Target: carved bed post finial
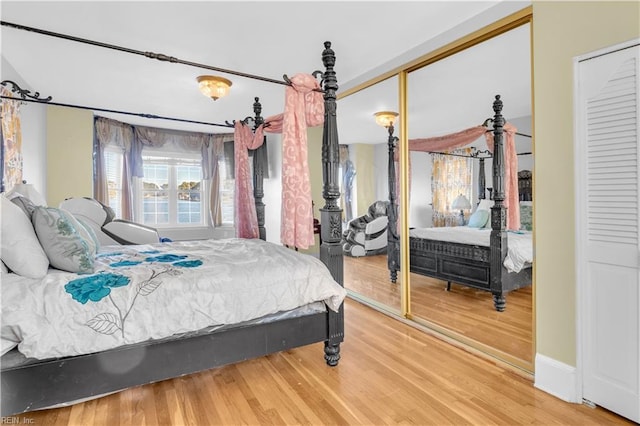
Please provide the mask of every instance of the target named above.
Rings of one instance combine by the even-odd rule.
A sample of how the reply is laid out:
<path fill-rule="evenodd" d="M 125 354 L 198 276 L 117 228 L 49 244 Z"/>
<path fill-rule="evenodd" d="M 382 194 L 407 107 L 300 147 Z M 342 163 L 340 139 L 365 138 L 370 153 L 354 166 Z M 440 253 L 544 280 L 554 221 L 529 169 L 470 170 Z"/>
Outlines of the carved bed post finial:
<path fill-rule="evenodd" d="M 322 151 L 323 193 L 325 204 L 320 210 L 321 218 L 321 232 L 322 242 L 320 248 L 320 259 L 327 266 L 336 282 L 343 286 L 342 214 L 342 209 L 337 205 L 340 194 L 338 178 L 339 174 L 339 150 L 336 113 L 336 93 L 338 86 L 335 72 L 333 68 L 336 60 L 334 52 L 331 48 L 331 43 L 327 41 L 323 44 L 325 48 L 322 54 L 322 59 L 325 69 L 322 78 L 324 85 L 324 98 L 325 114 L 323 130 Z M 328 365 L 335 366 L 340 358 L 340 344 L 344 338 L 344 322 L 343 305 L 338 313 L 329 311 L 329 338 L 325 343 L 325 359 Z"/>
<path fill-rule="evenodd" d="M 263 203 L 264 191 L 263 183 L 264 175 L 264 167 L 266 164 L 266 136 L 264 136 L 263 144 L 254 151 L 253 160 L 253 181 L 254 195 L 259 234 L 259 238 L 266 241 L 265 214 L 265 204 Z M 262 108 L 259 97 L 255 97 L 253 106 L 254 116 L 254 131 L 262 124 L 264 123 L 264 118 L 260 115 Z"/>
<path fill-rule="evenodd" d="M 504 125 L 505 121 L 501 113 L 503 106 L 500 95 L 496 95 L 493 105 L 494 114 L 493 125 L 494 142 L 493 155 L 493 196 L 494 204 L 491 210 L 491 225 L 492 229 L 490 238 L 491 254 L 491 283 L 490 283 L 496 310 L 503 312 L 506 306 L 506 302 L 501 284 L 503 263 L 507 253 L 506 214 L 506 210 L 504 204 L 505 194 L 504 183 L 505 169 L 503 139 Z"/>
<path fill-rule="evenodd" d="M 398 138 L 393 135 L 394 131 L 394 127 L 392 123 L 388 127 L 388 157 L 389 195 L 389 204 L 387 214 L 388 219 L 387 248 L 388 268 L 390 272 L 390 279 L 392 283 L 396 283 L 397 279 L 397 273 L 400 268 L 400 249 L 397 222 L 398 217 L 397 208 L 395 157 L 395 149 L 397 145 Z"/>
<path fill-rule="evenodd" d="M 255 97 L 254 100 L 253 109 L 255 117 L 254 116 L 255 123 L 255 127 L 256 129 L 259 125 L 264 123 L 264 119 L 261 115 L 262 107 L 260 102 L 259 101 L 259 97 Z"/>

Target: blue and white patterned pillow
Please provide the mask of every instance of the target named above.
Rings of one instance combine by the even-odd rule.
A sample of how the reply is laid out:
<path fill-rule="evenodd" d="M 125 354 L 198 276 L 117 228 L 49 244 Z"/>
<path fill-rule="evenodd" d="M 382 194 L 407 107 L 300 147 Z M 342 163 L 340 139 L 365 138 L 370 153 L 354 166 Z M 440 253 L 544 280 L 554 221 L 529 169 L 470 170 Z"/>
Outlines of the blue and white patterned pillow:
<path fill-rule="evenodd" d="M 55 268 L 66 271 L 80 273 L 94 273 L 94 260 L 96 253 L 96 246 L 93 240 L 84 227 L 74 218 L 72 214 L 62 209 L 38 206 L 34 211 L 32 219 L 34 228 L 41 245 L 45 252 L 51 265 Z"/>

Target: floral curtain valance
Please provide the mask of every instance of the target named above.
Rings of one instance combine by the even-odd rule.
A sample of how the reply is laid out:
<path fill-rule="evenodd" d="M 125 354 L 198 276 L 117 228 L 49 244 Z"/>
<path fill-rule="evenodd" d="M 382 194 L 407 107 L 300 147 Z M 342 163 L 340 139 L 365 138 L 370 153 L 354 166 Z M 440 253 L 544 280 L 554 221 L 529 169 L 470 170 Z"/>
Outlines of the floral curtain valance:
<path fill-rule="evenodd" d="M 211 178 L 212 172 L 211 164 L 209 157 L 211 142 L 213 135 L 205 133 L 191 132 L 140 126 L 134 126 L 134 138 L 132 151 L 133 171 L 134 176 L 139 177 L 143 177 L 142 162 L 142 151 L 144 148 L 169 150 L 179 152 L 201 152 L 203 177 L 206 181 Z"/>

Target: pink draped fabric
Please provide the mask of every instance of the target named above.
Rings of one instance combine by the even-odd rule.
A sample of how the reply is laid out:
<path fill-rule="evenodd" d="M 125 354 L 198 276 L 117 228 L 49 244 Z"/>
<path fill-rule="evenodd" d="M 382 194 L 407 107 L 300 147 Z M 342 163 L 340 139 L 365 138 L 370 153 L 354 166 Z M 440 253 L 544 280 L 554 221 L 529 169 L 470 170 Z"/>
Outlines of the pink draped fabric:
<path fill-rule="evenodd" d="M 505 184 L 505 197 L 504 204 L 507 209 L 507 229 L 518 230 L 520 226 L 519 200 L 518 191 L 517 172 L 518 168 L 517 155 L 515 148 L 515 134 L 517 129 L 509 123 L 504 124 L 505 142 L 505 175 L 504 180 Z M 483 126 L 476 126 L 454 133 L 430 138 L 412 139 L 408 141 L 410 151 L 443 151 L 455 149 L 468 145 L 484 135 L 486 139 L 487 145 L 490 151 L 493 152 L 493 132 L 487 132 L 487 128 Z M 396 150 L 396 162 L 399 155 Z M 511 206 L 516 206 L 516 208 L 508 208 Z M 399 167 L 396 168 L 398 174 Z"/>
<path fill-rule="evenodd" d="M 505 172 L 504 181 L 505 197 L 504 204 L 507 210 L 507 229 L 516 230 L 520 230 L 520 211 L 519 204 L 518 181 L 517 175 L 518 171 L 518 164 L 517 153 L 515 147 L 515 134 L 518 129 L 509 123 L 505 123 L 504 128 L 505 139 L 504 150 Z M 488 148 L 493 153 L 494 142 L 492 131 L 485 134 Z"/>
<path fill-rule="evenodd" d="M 255 202 L 252 192 L 252 179 L 249 162 L 248 150 L 257 148 L 263 144 L 263 129 L 260 125 L 254 134 L 251 129 L 240 121 L 236 121 L 234 132 L 234 160 L 235 164 L 234 168 L 235 178 L 234 205 L 234 218 L 237 238 L 259 238 L 259 232 Z"/>
<path fill-rule="evenodd" d="M 264 132 L 277 133 L 282 133 L 282 199 L 281 222 L 281 242 L 286 245 L 305 249 L 314 244 L 312 203 L 308 164 L 307 147 L 307 126 L 318 126 L 324 122 L 324 101 L 322 93 L 314 89 L 320 89 L 320 85 L 311 74 L 296 74 L 291 78 L 292 86 L 287 86 L 285 93 L 285 113 L 270 117 L 265 120 L 268 126 L 264 128 Z"/>
<path fill-rule="evenodd" d="M 409 140 L 409 151 L 441 151 L 459 148 L 470 144 L 482 136 L 487 131 L 486 127 L 480 126 L 476 126 L 462 131 L 446 135 L 429 138 L 415 139 Z"/>

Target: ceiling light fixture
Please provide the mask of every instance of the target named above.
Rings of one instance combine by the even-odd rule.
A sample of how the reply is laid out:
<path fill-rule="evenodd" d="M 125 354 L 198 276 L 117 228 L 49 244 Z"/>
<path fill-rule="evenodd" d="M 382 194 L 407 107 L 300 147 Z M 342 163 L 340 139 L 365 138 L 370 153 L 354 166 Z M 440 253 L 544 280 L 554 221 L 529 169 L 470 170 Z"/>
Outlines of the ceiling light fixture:
<path fill-rule="evenodd" d="M 199 89 L 201 93 L 208 97 L 212 98 L 214 101 L 228 94 L 230 87 L 233 83 L 231 81 L 222 77 L 209 75 L 203 75 L 196 77 L 199 84 Z"/>
<path fill-rule="evenodd" d="M 386 128 L 392 126 L 396 118 L 399 114 L 395 112 L 391 111 L 381 111 L 374 114 L 376 122 L 379 125 Z"/>

